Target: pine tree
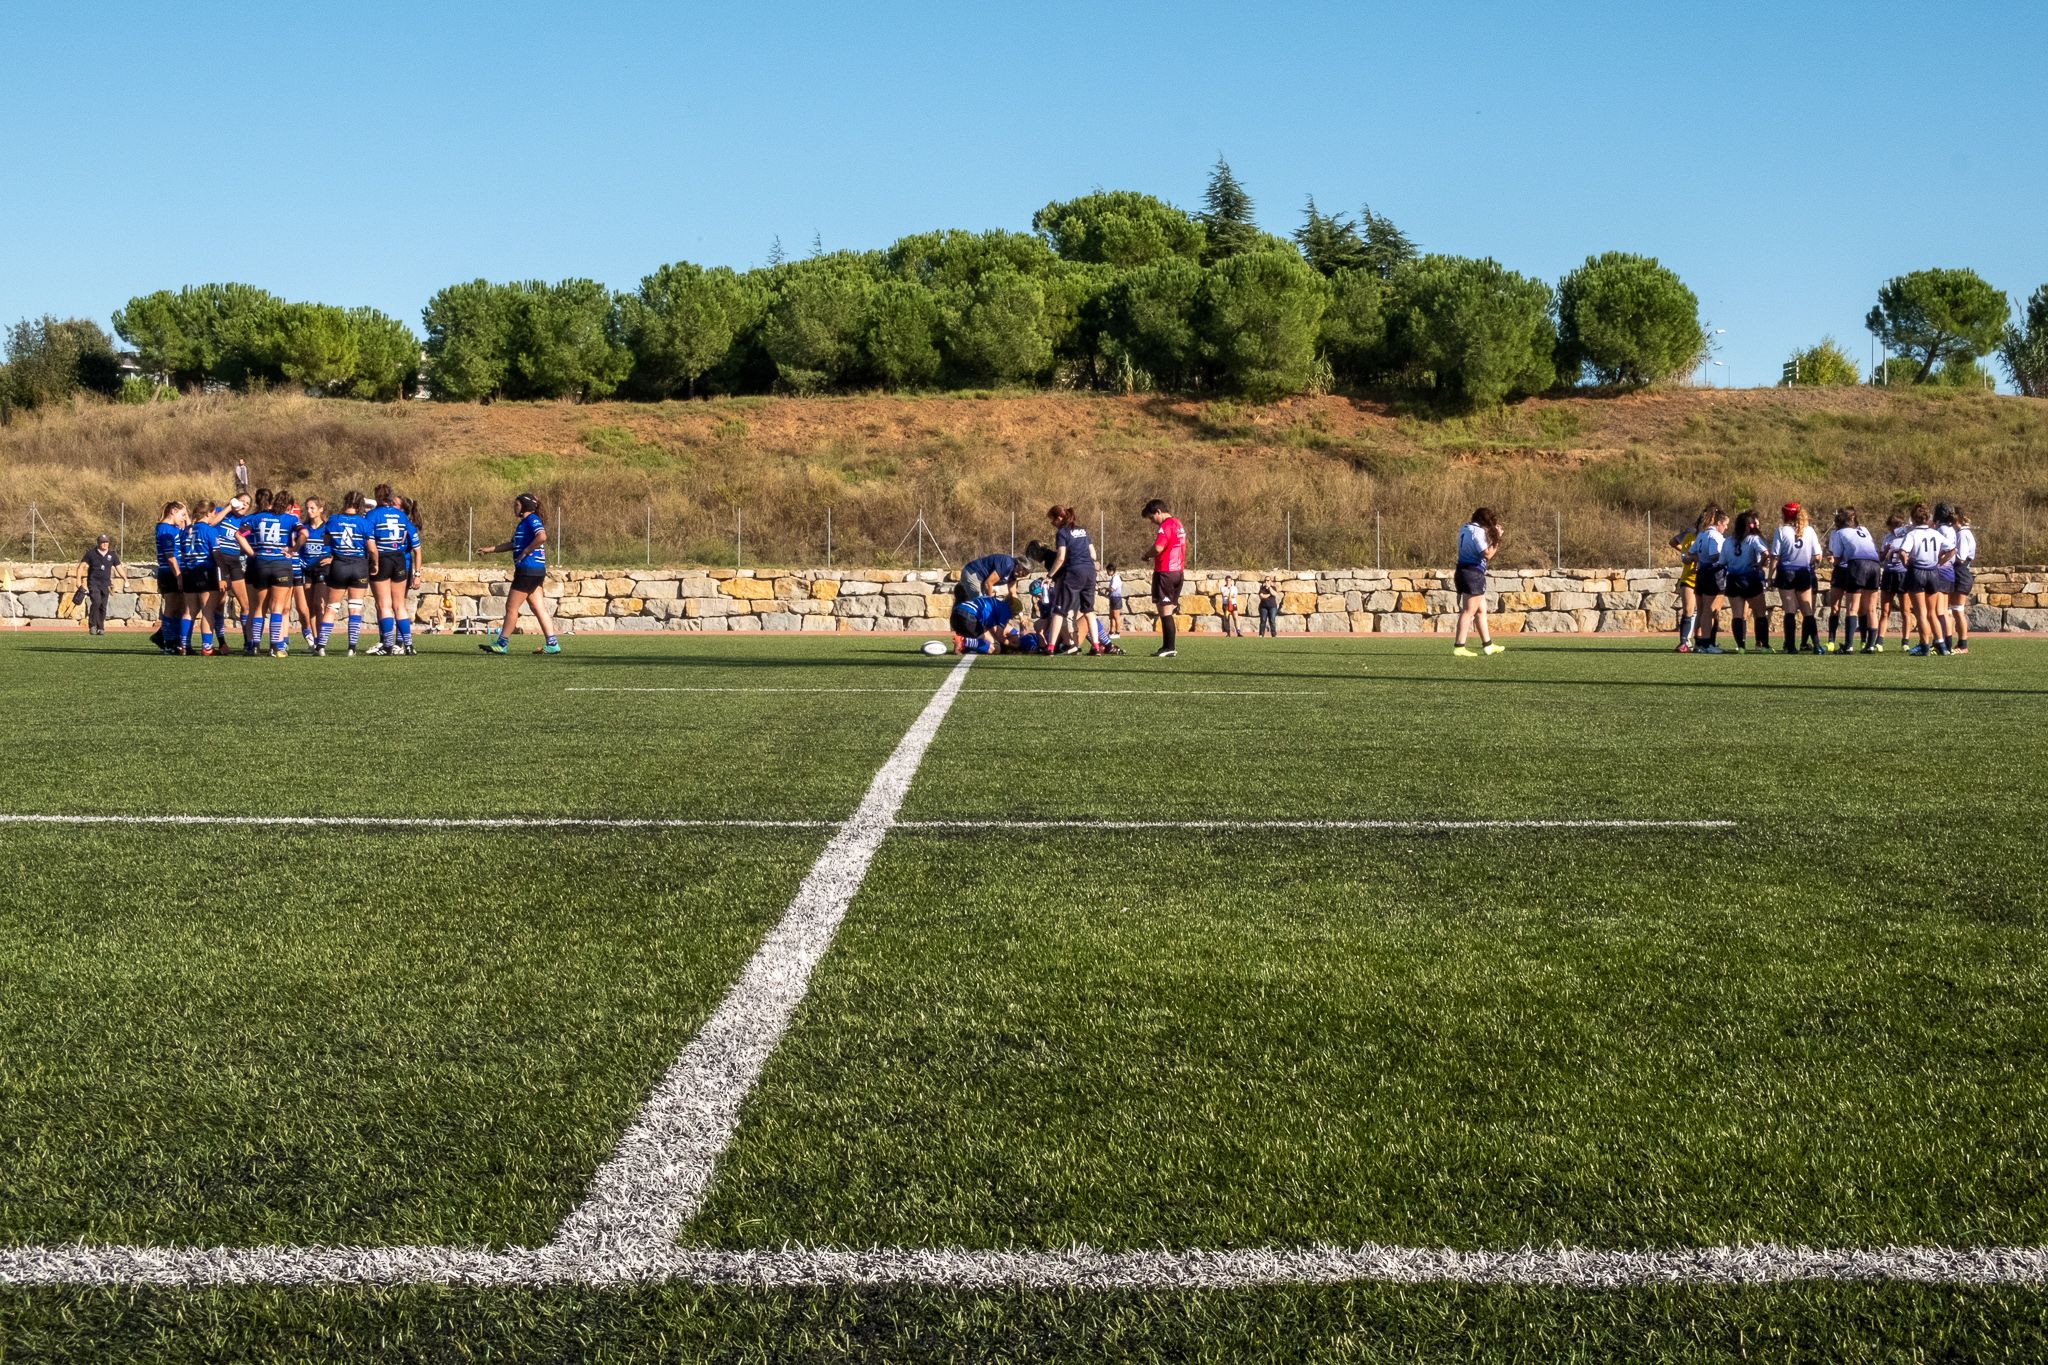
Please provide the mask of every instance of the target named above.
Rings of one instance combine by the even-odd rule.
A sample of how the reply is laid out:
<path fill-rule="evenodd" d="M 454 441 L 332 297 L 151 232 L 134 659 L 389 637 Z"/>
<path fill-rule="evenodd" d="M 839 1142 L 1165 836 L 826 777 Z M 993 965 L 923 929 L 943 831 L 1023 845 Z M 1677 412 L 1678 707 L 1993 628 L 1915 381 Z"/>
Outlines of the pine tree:
<path fill-rule="evenodd" d="M 1368 204 L 1362 210 L 1363 259 L 1361 264 L 1384 278 L 1390 278 L 1398 265 L 1417 258 L 1419 252 L 1412 240 L 1387 218 L 1375 213 Z"/>
<path fill-rule="evenodd" d="M 1220 154 L 1203 196 L 1206 211 L 1199 215 L 1208 235 L 1204 261 L 1211 262 L 1237 254 L 1248 249 L 1257 242 L 1259 235 L 1253 221 L 1253 203 L 1248 193 L 1234 175 L 1226 160 Z"/>
<path fill-rule="evenodd" d="M 1320 213 L 1311 195 L 1306 202 L 1304 223 L 1292 235 L 1306 262 L 1327 278 L 1342 269 L 1362 267 L 1366 262 L 1366 247 L 1353 223 L 1343 215 L 1327 216 Z"/>
<path fill-rule="evenodd" d="M 782 265 L 786 259 L 786 253 L 778 234 L 773 238 L 767 260 L 767 267 L 772 268 Z"/>

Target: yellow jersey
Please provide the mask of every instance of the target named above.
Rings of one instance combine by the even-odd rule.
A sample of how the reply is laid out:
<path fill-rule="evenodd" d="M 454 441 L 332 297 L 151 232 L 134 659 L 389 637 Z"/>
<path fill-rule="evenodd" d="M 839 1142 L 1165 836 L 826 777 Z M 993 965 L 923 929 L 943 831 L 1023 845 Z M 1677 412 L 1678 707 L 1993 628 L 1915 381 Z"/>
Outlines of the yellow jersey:
<path fill-rule="evenodd" d="M 1696 587 L 1696 566 L 1691 560 L 1684 560 L 1679 584 L 1688 587 Z M 1695 528 L 1681 533 L 1676 543 L 1678 551 L 1683 555 L 1689 550 L 1699 535 Z"/>

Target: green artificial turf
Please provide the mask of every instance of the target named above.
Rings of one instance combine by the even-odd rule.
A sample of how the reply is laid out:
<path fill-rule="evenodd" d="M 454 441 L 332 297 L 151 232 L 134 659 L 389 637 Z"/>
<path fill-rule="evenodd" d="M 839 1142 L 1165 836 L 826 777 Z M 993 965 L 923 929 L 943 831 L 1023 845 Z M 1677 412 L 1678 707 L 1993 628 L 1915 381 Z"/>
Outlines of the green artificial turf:
<path fill-rule="evenodd" d="M 1190 639 L 1178 658 L 980 660 L 911 787 L 904 818 L 986 820 L 985 833 L 891 833 L 758 1091 L 686 1244 L 1249 1246 L 1372 1240 L 1475 1247 L 1554 1241 L 1629 1248 L 1760 1239 L 1846 1244 L 2047 1242 L 2042 810 L 2048 644 L 1986 639 L 1966 659 L 1678 657 L 1662 641 L 1518 640 L 1498 659 L 1452 660 L 1444 639 Z M 539 1243 L 578 1197 L 622 1126 L 781 912 L 827 833 L 0 828 L 0 1241 Z M 951 665 L 898 638 L 583 638 L 559 658 L 483 658 L 469 641 L 425 640 L 418 659 L 165 660 L 139 639 L 0 636 L 6 811 L 844 818 Z M 1204 1293 L 470 1289 L 0 1290 L 0 1359 L 2033 1360 L 2048 1357 L 2048 1294 L 1819 1283 L 1766 1289 L 1596 1292 L 1371 1285 Z M 1004 819 L 1731 819 L 1733 832 L 1005 832 Z M 585 687 L 782 689 L 777 691 L 576 692 Z"/>
<path fill-rule="evenodd" d="M 0 897 L 0 1242 L 539 1244 L 572 1206 L 651 1086 L 726 991 L 824 840 L 821 833 L 750 832 L 741 844 L 708 832 L 520 834 L 0 829 L 0 846 L 17 866 Z"/>

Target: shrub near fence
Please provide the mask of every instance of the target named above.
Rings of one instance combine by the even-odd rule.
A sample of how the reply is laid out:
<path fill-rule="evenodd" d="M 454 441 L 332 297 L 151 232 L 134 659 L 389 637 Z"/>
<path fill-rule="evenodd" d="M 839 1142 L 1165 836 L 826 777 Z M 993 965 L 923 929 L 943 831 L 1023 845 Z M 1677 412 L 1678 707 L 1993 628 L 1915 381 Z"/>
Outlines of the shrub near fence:
<path fill-rule="evenodd" d="M 944 636 L 952 601 L 949 574 L 877 569 L 794 570 L 570 570 L 550 573 L 549 598 L 564 627 L 573 632 L 627 631 L 855 633 L 901 631 Z M 1501 570 L 1490 577 L 1494 630 L 1500 634 L 1668 631 L 1676 626 L 1675 570 Z M 1457 602 L 1449 571 L 1344 569 L 1280 574 L 1282 633 L 1390 634 L 1448 632 L 1456 622 Z M 428 564 L 415 605 L 417 622 L 446 629 L 489 626 L 500 619 L 509 576 L 503 569 Z M 1971 629 L 1986 632 L 2048 630 L 2048 566 L 1978 570 Z M 71 564 L 0 565 L 0 621 L 18 627 L 61 629 L 82 626 L 82 613 L 70 604 Z M 1192 571 L 1182 601 L 1183 617 L 1196 633 L 1221 628 L 1214 595 L 1227 578 L 1238 583 L 1247 629 L 1255 622 L 1258 571 Z M 133 625 L 155 620 L 157 599 L 147 566 L 127 566 L 110 602 L 109 623 Z M 1153 625 L 1146 575 L 1127 574 L 1127 631 L 1143 633 Z"/>

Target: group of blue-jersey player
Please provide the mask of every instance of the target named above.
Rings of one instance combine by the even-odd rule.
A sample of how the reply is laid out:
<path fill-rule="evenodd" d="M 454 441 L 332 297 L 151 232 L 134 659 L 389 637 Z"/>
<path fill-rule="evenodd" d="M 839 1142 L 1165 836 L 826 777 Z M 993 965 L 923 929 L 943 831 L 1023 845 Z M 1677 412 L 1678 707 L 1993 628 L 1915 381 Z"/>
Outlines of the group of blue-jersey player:
<path fill-rule="evenodd" d="M 378 643 L 366 652 L 376 655 L 413 655 L 410 597 L 417 585 L 421 541 L 410 503 L 380 484 L 369 499 L 351 489 L 331 517 L 322 498 L 308 497 L 302 507 L 290 492 L 264 490 L 220 502 L 167 503 L 155 532 L 157 585 L 161 598 L 160 625 L 150 639 L 166 654 L 216 656 L 228 652 L 227 611 L 232 602 L 242 628 L 244 654 L 288 657 L 287 615 L 296 614 L 302 642 L 316 656 L 325 656 L 337 617 L 346 616 L 347 656 L 358 654 L 367 597 L 378 624 Z"/>

